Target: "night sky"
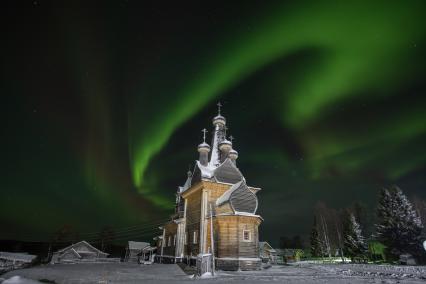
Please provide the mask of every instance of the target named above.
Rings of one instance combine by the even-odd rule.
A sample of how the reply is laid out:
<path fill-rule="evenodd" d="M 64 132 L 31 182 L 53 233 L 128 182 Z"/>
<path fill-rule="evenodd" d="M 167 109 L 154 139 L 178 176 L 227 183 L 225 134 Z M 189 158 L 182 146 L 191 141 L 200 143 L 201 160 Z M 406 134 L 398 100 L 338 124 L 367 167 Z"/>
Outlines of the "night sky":
<path fill-rule="evenodd" d="M 149 239 L 158 224 L 172 213 L 177 187 L 185 182 L 187 170 L 198 157 L 197 146 L 202 140 L 201 128 L 212 130 L 211 118 L 217 113 L 216 103 L 220 101 L 239 155 L 238 164 L 249 185 L 261 187 L 258 213 L 264 218 L 260 238 L 277 244 L 280 236 L 309 235 L 314 207 L 318 200 L 337 210 L 358 201 L 365 205 L 372 217 L 378 192 L 383 186 L 397 184 L 411 197 L 426 199 L 426 96 L 426 46 L 425 1 L 312 1 L 209 1 L 188 2 L 184 1 L 7 1 L 1 8 L 1 97 L 2 115 L 0 207 L 0 239 L 47 240 L 52 233 L 66 224 L 83 235 L 110 225 L 119 232 L 127 228 L 135 234 L 119 235 L 119 239 Z"/>

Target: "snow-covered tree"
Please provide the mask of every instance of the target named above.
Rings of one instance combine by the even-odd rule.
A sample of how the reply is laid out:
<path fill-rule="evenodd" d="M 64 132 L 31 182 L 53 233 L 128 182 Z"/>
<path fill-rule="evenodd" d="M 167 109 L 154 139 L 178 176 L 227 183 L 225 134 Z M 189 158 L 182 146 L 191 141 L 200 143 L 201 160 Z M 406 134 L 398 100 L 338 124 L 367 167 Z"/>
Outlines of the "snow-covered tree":
<path fill-rule="evenodd" d="M 400 189 L 395 186 L 389 190 L 385 189 L 381 191 L 377 214 L 378 214 L 379 222 L 376 226 L 376 238 L 387 247 L 386 252 L 388 257 L 396 259 L 402 254 L 409 253 L 418 258 L 419 260 L 424 257 L 424 251 L 422 248 L 422 232 L 423 226 L 419 217 L 410 202 Z"/>
<path fill-rule="evenodd" d="M 347 219 L 345 223 L 344 232 L 344 250 L 345 254 L 353 259 L 355 257 L 364 257 L 367 251 L 367 245 L 363 236 L 361 228 L 355 217 L 353 213 L 347 213 Z"/>

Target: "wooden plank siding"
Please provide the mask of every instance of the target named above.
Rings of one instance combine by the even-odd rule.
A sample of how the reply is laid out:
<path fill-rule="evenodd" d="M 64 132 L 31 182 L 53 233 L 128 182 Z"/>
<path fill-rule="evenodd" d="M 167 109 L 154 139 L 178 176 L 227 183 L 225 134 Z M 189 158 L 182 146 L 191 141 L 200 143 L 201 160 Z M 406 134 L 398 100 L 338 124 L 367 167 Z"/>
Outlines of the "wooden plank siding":
<path fill-rule="evenodd" d="M 214 237 L 215 247 L 215 253 L 216 257 L 221 258 L 241 257 L 246 258 L 259 258 L 258 229 L 258 227 L 261 221 L 258 217 L 228 215 L 230 216 L 218 216 L 213 218 Z M 243 230 L 249 230 L 251 234 L 251 240 L 248 242 L 243 240 Z M 207 247 L 211 247 L 210 229 L 207 234 Z M 207 223 L 209 229 L 210 227 L 210 218 Z"/>
<path fill-rule="evenodd" d="M 195 256 L 199 253 L 199 246 L 200 240 L 199 238 L 200 234 L 200 230 L 201 198 L 202 190 L 197 190 L 190 195 L 186 197 L 187 201 L 186 222 L 186 232 L 188 235 L 187 244 L 184 249 L 185 254 Z M 197 240 L 194 245 L 194 231 L 198 232 L 197 233 Z"/>
<path fill-rule="evenodd" d="M 196 256 L 200 253 L 201 221 L 201 216 L 203 193 L 205 191 L 207 202 L 205 210 L 206 220 L 204 224 L 205 228 L 205 245 L 206 253 L 211 247 L 210 224 L 211 220 L 210 213 L 210 205 L 212 206 L 215 249 L 215 255 L 217 259 L 218 268 L 226 270 L 247 269 L 258 269 L 260 261 L 256 261 L 259 257 L 258 228 L 261 222 L 261 217 L 255 216 L 233 215 L 233 210 L 228 202 L 216 208 L 216 200 L 226 192 L 233 185 L 229 184 L 205 181 L 199 181 L 181 195 L 186 201 L 186 225 L 185 232 L 187 235 L 187 243 L 184 247 L 184 256 Z M 243 230 L 248 230 L 250 233 L 250 241 L 243 241 Z M 169 231 L 166 226 L 166 237 L 163 241 L 167 243 Z M 197 240 L 194 245 L 194 231 L 197 232 Z M 170 254 L 165 252 L 164 254 Z"/>

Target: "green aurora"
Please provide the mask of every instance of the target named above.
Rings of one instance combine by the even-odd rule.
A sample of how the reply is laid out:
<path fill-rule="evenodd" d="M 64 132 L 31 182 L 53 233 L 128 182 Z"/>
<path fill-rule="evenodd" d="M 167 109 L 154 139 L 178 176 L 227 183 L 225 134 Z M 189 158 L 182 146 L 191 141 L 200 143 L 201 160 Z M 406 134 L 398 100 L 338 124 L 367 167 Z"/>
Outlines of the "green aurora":
<path fill-rule="evenodd" d="M 425 1 L 368 1 L 257 2 L 159 5 L 126 1 L 110 1 L 102 6 L 78 2 L 64 3 L 41 2 L 11 5 L 4 13 L 7 20 L 2 89 L 6 99 L 4 152 L 1 196 L 0 222 L 12 230 L 0 233 L 0 238 L 47 239 L 50 234 L 67 223 L 83 234 L 109 225 L 117 229 L 167 218 L 173 209 L 174 195 L 177 186 L 184 182 L 187 169 L 197 157 L 196 146 L 201 140 L 201 128 L 210 128 L 216 102 L 222 100 L 239 155 L 239 166 L 250 184 L 264 188 L 260 195 L 260 214 L 265 218 L 261 235 L 275 243 L 279 235 L 306 234 L 309 230 L 313 207 L 322 200 L 332 207 L 341 208 L 357 200 L 365 204 L 372 216 L 377 191 L 385 185 L 397 183 L 411 196 L 426 198 L 425 185 L 426 140 L 425 81 L 426 30 L 424 22 Z M 143 238 L 155 232 L 149 231 L 133 238 Z M 19 208 L 19 214 L 9 214 Z"/>
<path fill-rule="evenodd" d="M 425 4 L 421 2 L 410 2 L 411 5 L 402 5 L 395 3 L 375 3 L 358 1 L 354 3 L 336 5 L 333 1 L 292 7 L 277 7 L 259 19 L 253 29 L 234 35 L 229 35 L 219 41 L 224 43 L 217 49 L 204 51 L 210 55 L 203 56 L 212 59 L 193 69 L 199 69 L 197 76 L 188 83 L 176 87 L 174 98 L 168 98 L 173 106 L 166 110 L 169 115 L 153 117 L 147 127 L 148 139 L 144 134 L 142 139 L 133 138 L 139 133 L 130 134 L 133 179 L 135 184 L 144 193 L 143 180 L 144 174 L 152 158 L 168 143 L 173 131 L 213 100 L 258 70 L 280 58 L 288 56 L 298 51 L 307 48 L 319 51 L 320 58 L 309 64 L 290 86 L 285 84 L 278 86 L 274 93 L 281 93 L 282 101 L 275 111 L 281 118 L 283 126 L 304 133 L 318 116 L 324 114 L 329 106 L 358 96 L 368 89 L 370 96 L 364 100 L 371 100 L 378 96 L 392 96 L 392 90 L 408 80 L 420 79 L 411 76 L 421 67 L 412 65 L 417 59 L 417 53 L 414 49 L 415 43 L 423 41 L 425 30 L 420 28 Z M 310 146 L 308 141 L 305 146 L 308 152 L 312 152 L 314 167 L 317 167 L 315 160 L 326 160 L 355 148 L 372 146 L 377 140 L 384 139 L 387 134 L 389 139 L 406 140 L 423 134 L 426 130 L 423 108 L 415 110 L 414 118 L 409 118 L 404 123 L 381 130 L 382 125 L 370 130 L 374 137 L 365 137 L 364 141 L 353 141 L 361 145 L 352 145 L 352 141 L 342 141 L 337 137 L 319 137 L 330 141 Z M 350 161 L 346 163 L 358 168 L 363 166 L 362 162 Z M 140 91 L 149 97 L 149 89 Z M 283 76 L 277 76 L 276 81 L 283 81 Z M 153 102 L 153 109 L 160 108 Z M 141 132 L 139 127 L 134 132 Z M 133 116 L 137 122 L 137 114 Z"/>

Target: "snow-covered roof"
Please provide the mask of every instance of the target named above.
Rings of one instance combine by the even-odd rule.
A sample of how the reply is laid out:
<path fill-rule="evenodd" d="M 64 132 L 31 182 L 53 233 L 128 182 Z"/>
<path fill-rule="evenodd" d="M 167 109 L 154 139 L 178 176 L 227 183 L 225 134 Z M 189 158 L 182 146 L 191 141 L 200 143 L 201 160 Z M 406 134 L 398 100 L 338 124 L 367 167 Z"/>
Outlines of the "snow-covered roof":
<path fill-rule="evenodd" d="M 145 248 L 146 247 L 150 246 L 150 244 L 146 242 L 142 242 L 128 241 L 128 248 L 132 250 L 141 250 Z"/>
<path fill-rule="evenodd" d="M 216 181 L 221 182 L 234 184 L 244 179 L 243 175 L 233 162 L 228 158 L 223 161 L 214 171 L 214 177 Z"/>
<path fill-rule="evenodd" d="M 197 146 L 199 147 L 197 148 L 206 148 L 210 149 L 210 145 L 205 142 L 203 142 Z"/>
<path fill-rule="evenodd" d="M 186 181 L 184 185 L 179 187 L 179 192 L 181 193 L 185 191 L 189 188 L 191 187 L 191 185 L 192 177 L 190 176 L 188 176 Z"/>
<path fill-rule="evenodd" d="M 270 252 L 275 252 L 277 251 L 273 248 L 272 247 L 268 242 L 264 241 L 263 242 L 259 242 L 259 247 L 262 251 L 265 250 L 269 251 Z M 267 248 L 264 247 L 266 246 Z"/>
<path fill-rule="evenodd" d="M 142 249 L 143 252 L 149 251 L 153 251 L 157 249 L 156 247 L 148 246 Z"/>
<path fill-rule="evenodd" d="M 224 144 L 232 146 L 232 142 L 228 140 L 226 138 L 222 140 L 219 144 L 219 146 L 221 145 L 225 145 Z"/>
<path fill-rule="evenodd" d="M 26 253 L 22 253 L 4 252 L 0 252 L 0 259 L 12 260 L 30 263 L 31 262 L 37 258 L 37 256 Z"/>
<path fill-rule="evenodd" d="M 210 164 L 209 164 L 206 166 L 202 165 L 199 161 L 196 161 L 196 166 L 200 169 L 201 173 L 201 177 L 204 178 L 212 178 L 215 170 L 217 167 Z"/>
<path fill-rule="evenodd" d="M 233 185 L 221 196 L 216 200 L 216 205 L 220 206 L 225 203 L 229 202 L 233 210 L 235 215 L 254 216 L 257 209 L 258 203 L 256 195 L 250 191 L 246 184 L 244 179 L 238 182 Z"/>
<path fill-rule="evenodd" d="M 82 256 L 73 248 L 72 247 L 69 251 L 79 258 L 82 258 Z"/>
<path fill-rule="evenodd" d="M 78 246 L 82 244 L 89 248 L 90 248 L 98 253 L 103 254 L 109 255 L 107 253 L 103 252 L 100 250 L 91 245 L 87 242 L 83 240 L 84 241 L 81 241 L 66 247 L 62 249 L 57 251 L 57 253 L 61 253 L 65 251 L 73 248 Z"/>
<path fill-rule="evenodd" d="M 221 196 L 216 200 L 216 205 L 219 206 L 229 201 L 230 198 L 232 193 L 240 187 L 244 180 L 241 180 L 241 181 L 235 184 L 229 189 Z"/>

